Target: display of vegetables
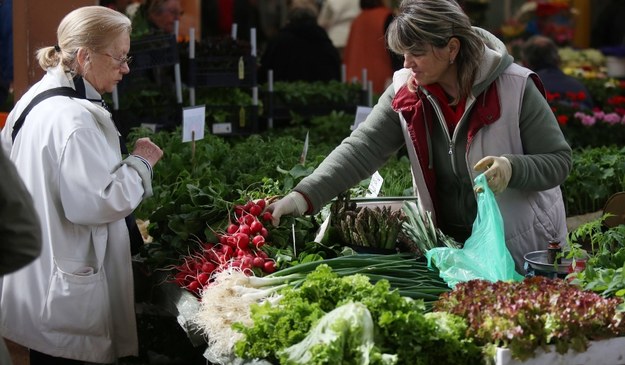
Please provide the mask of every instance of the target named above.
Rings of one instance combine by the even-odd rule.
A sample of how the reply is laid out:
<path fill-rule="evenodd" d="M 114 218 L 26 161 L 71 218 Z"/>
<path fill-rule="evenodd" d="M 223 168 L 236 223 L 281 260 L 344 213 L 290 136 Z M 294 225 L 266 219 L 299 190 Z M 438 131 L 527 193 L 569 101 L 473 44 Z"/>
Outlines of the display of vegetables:
<path fill-rule="evenodd" d="M 392 290 L 388 281 L 380 280 L 373 284 L 365 274 L 339 276 L 329 266 L 321 264 L 297 286 L 287 286 L 279 291 L 280 299 L 251 305 L 251 319 L 254 324 L 234 323 L 234 328 L 245 336 L 235 344 L 235 354 L 242 359 L 266 359 L 273 364 L 412 364 L 478 364 L 482 351 L 471 340 L 462 335 L 466 326 L 462 319 L 453 315 L 426 316 L 423 302 L 402 296 L 397 290 Z M 339 315 L 352 307 L 351 315 Z M 371 322 L 367 321 L 366 315 L 371 317 Z M 357 316 L 358 312 L 366 317 Z"/>
<path fill-rule="evenodd" d="M 202 298 L 199 311 L 194 319 L 195 324 L 207 340 L 208 346 L 207 352 L 211 362 L 222 364 L 230 363 L 235 342 L 242 339 L 242 334 L 233 330 L 231 323 L 238 322 L 247 326 L 252 325 L 251 315 L 252 305 L 269 301 L 273 303 L 280 300 L 284 288 L 299 288 L 307 285 L 310 275 L 321 267 L 329 269 L 332 277 L 340 278 L 355 275 L 363 275 L 362 279 L 372 283 L 382 282 L 399 295 L 419 303 L 420 310 L 427 311 L 440 294 L 450 290 L 435 272 L 429 271 L 424 261 L 418 261 L 406 254 L 383 255 L 377 254 L 356 254 L 329 259 L 302 263 L 262 277 L 249 276 L 237 269 L 225 270 L 214 275 L 214 281 L 201 292 Z"/>
<path fill-rule="evenodd" d="M 579 352 L 586 351 L 589 341 L 625 335 L 625 324 L 621 310 L 622 300 L 617 298 L 606 299 L 591 291 L 585 291 L 565 280 L 538 276 L 527 278 L 520 282 L 493 282 L 482 280 L 473 280 L 458 284 L 453 291 L 441 294 L 440 299 L 434 305 L 434 310 L 457 315 L 465 319 L 468 324 L 467 337 L 472 338 L 479 344 L 486 347 L 502 346 L 510 349 L 514 358 L 524 360 L 532 357 L 536 349 L 554 345 L 557 352 L 564 355 L 569 349 Z"/>
<path fill-rule="evenodd" d="M 401 210 L 394 210 L 388 206 L 376 206 L 372 208 L 364 206 L 358 206 L 349 199 L 349 194 L 340 194 L 330 208 L 331 214 L 331 225 L 344 244 L 355 246 L 361 246 L 395 251 L 402 223 L 404 218 Z"/>
<path fill-rule="evenodd" d="M 205 242 L 201 244 L 198 250 L 182 258 L 182 263 L 174 267 L 173 281 L 177 284 L 199 297 L 201 290 L 211 283 L 213 274 L 232 268 L 237 268 L 250 275 L 265 275 L 275 271 L 275 262 L 266 252 L 261 249 L 265 244 L 269 234 L 264 224 L 271 221 L 271 214 L 267 212 L 263 213 L 267 203 L 265 199 L 259 199 L 255 201 L 249 201 L 244 205 L 235 206 L 232 219 L 225 232 L 215 233 L 220 242 L 216 243 Z"/>

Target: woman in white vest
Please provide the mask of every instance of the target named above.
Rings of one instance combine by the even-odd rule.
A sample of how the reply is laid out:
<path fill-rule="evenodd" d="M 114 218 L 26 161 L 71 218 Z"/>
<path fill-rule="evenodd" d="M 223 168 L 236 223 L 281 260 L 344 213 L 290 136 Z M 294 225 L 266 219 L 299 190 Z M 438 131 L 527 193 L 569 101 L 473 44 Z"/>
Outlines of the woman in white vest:
<path fill-rule="evenodd" d="M 401 148 L 406 146 L 411 162 L 415 190 L 421 210 L 431 211 L 438 228 L 461 243 L 471 235 L 472 226 L 477 214 L 477 202 L 473 184 L 475 176 L 484 172 L 496 197 L 504 222 L 506 244 L 514 259 L 517 272 L 524 273 L 524 255 L 528 252 L 545 249 L 549 241 L 558 240 L 564 243 L 566 238 L 565 210 L 560 188 L 571 170 L 571 151 L 545 98 L 542 83 L 533 72 L 516 64 L 501 41 L 487 31 L 472 26 L 468 17 L 454 0 L 405 0 L 400 6 L 398 14 L 387 30 L 387 44 L 391 50 L 404 56 L 404 68 L 394 74 L 394 84 L 386 90 L 366 120 L 327 157 L 312 174 L 301 181 L 291 193 L 268 208 L 273 214 L 275 225 L 283 214 L 317 213 L 331 199 L 376 171 Z"/>
<path fill-rule="evenodd" d="M 135 315 L 129 229 L 125 220 L 144 198 L 152 194 L 152 169 L 164 152 L 147 138 L 139 139 L 131 155 L 123 159 L 119 134 L 107 109 L 103 106 L 102 95 L 113 91 L 116 84 L 129 72 L 130 20 L 120 12 L 100 6 L 88 6 L 74 10 L 64 17 L 57 30 L 57 44 L 37 50 L 38 63 L 47 72 L 40 81 L 33 85 L 15 105 L 0 136 L 2 147 L 16 165 L 21 177 L 32 196 L 42 226 L 43 240 L 41 256 L 28 266 L 3 278 L 0 301 L 0 332 L 7 338 L 30 349 L 30 365 L 56 364 L 113 363 L 117 358 L 139 354 Z M 61 89 L 69 94 L 51 96 L 34 105 L 32 100 Z M 35 106 L 26 113 L 28 104 Z"/>

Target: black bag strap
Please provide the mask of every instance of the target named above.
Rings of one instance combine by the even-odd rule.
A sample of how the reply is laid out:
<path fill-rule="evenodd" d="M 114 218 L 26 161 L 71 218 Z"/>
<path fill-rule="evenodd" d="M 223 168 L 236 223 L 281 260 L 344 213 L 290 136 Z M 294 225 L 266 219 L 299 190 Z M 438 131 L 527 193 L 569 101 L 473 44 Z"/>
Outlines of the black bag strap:
<path fill-rule="evenodd" d="M 80 96 L 76 90 L 70 87 L 58 87 L 56 88 L 49 89 L 35 96 L 31 101 L 26 107 L 20 116 L 16 121 L 13 128 L 12 135 L 12 140 L 14 141 L 19 131 L 22 127 L 24 123 L 25 119 L 28 114 L 37 104 L 46 99 L 53 96 L 64 96 L 71 97 L 80 98 Z"/>
<path fill-rule="evenodd" d="M 19 131 L 23 125 L 26 117 L 33 107 L 42 101 L 53 96 L 64 96 L 85 99 L 84 90 L 84 84 L 81 77 L 80 79 L 75 78 L 74 80 L 77 87 L 83 94 L 70 87 L 58 87 L 47 90 L 35 96 L 27 106 L 14 124 L 12 135 L 12 140 L 14 141 Z M 131 244 L 131 254 L 135 255 L 140 252 L 140 249 L 144 243 L 142 235 L 137 225 L 133 214 L 131 214 L 125 218 L 125 220 L 129 233 Z M 120 141 L 120 144 L 123 154 L 129 154 L 123 141 Z M 94 100 L 98 102 L 102 100 Z M 95 101 L 90 99 L 86 100 Z"/>

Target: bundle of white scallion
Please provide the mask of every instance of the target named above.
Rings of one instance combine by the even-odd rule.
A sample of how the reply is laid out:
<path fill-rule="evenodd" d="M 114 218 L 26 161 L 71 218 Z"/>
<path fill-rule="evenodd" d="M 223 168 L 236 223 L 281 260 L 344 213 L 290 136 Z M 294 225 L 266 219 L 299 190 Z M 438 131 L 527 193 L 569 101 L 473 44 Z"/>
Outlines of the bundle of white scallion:
<path fill-rule="evenodd" d="M 446 235 L 439 229 L 435 226 L 430 211 L 422 213 L 418 208 L 414 202 L 404 201 L 402 209 L 407 219 L 402 224 L 402 232 L 407 236 L 423 255 L 432 248 L 439 247 L 461 248 L 463 246 L 452 238 Z"/>
<path fill-rule="evenodd" d="M 280 298 L 279 290 L 287 286 L 297 287 L 303 283 L 307 275 L 316 269 L 321 264 L 327 264 L 339 276 L 359 274 L 367 275 L 374 284 L 379 280 L 388 280 L 392 289 L 397 289 L 402 296 L 423 300 L 427 309 L 438 299 L 439 295 L 450 290 L 447 284 L 439 276 L 438 272 L 428 269 L 427 263 L 415 259 L 412 255 L 399 253 L 390 255 L 374 254 L 358 254 L 298 264 L 263 277 L 256 277 L 235 269 L 221 272 L 214 275 L 214 281 L 202 291 L 200 309 L 191 320 L 203 334 L 208 344 L 207 356 L 212 362 L 225 363 L 232 359 L 234 344 L 244 336 L 230 327 L 236 321 L 251 326 L 250 308 L 252 303 L 261 303 L 265 301 L 278 302 Z"/>

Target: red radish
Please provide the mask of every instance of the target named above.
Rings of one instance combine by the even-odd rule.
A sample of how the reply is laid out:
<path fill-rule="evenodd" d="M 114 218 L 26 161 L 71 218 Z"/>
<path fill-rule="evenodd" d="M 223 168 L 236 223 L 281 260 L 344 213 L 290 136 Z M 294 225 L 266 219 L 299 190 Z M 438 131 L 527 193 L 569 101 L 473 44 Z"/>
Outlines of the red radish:
<path fill-rule="evenodd" d="M 271 221 L 272 219 L 272 213 L 267 211 L 262 214 L 262 219 L 265 221 Z"/>
<path fill-rule="evenodd" d="M 186 283 L 186 278 L 187 274 L 184 272 L 179 272 L 175 274 L 175 280 L 176 284 L 182 287 L 184 287 Z"/>
<path fill-rule="evenodd" d="M 268 230 L 264 227 L 263 227 L 260 232 L 261 235 L 265 238 L 266 238 L 270 235 L 269 234 Z"/>
<path fill-rule="evenodd" d="M 244 206 L 244 210 L 247 212 L 249 212 L 252 206 L 256 204 L 252 201 L 248 201 Z"/>
<path fill-rule="evenodd" d="M 199 291 L 200 283 L 196 280 L 191 281 L 185 288 L 194 293 L 196 293 Z"/>
<path fill-rule="evenodd" d="M 255 204 L 253 205 L 252 205 L 249 211 L 249 213 L 256 217 L 257 216 L 258 216 L 262 213 L 263 209 L 259 205 Z"/>
<path fill-rule="evenodd" d="M 237 243 L 237 240 L 235 236 L 228 236 L 226 242 L 226 244 L 227 246 L 236 247 Z"/>
<path fill-rule="evenodd" d="M 238 225 L 234 224 L 229 224 L 227 228 L 227 232 L 230 234 L 233 234 L 237 232 L 239 228 Z"/>
<path fill-rule="evenodd" d="M 259 233 L 262 229 L 264 227 L 262 223 L 260 221 L 256 220 L 249 226 L 250 228 L 250 232 L 253 233 Z"/>
<path fill-rule="evenodd" d="M 262 259 L 266 259 L 268 258 L 268 254 L 265 252 L 261 250 L 257 250 L 259 251 L 256 251 L 256 255 L 259 257 L 264 258 Z"/>
<path fill-rule="evenodd" d="M 242 268 L 250 268 L 252 265 L 253 261 L 253 257 L 249 255 L 245 255 L 247 256 L 242 257 L 241 262 Z"/>
<path fill-rule="evenodd" d="M 262 247 L 265 243 L 265 238 L 261 235 L 257 235 L 259 236 L 255 236 L 252 240 L 252 242 L 256 248 L 258 248 Z"/>
<path fill-rule="evenodd" d="M 257 256 L 253 258 L 252 265 L 253 267 L 257 267 L 259 268 L 263 267 L 265 260 L 261 257 Z"/>
<path fill-rule="evenodd" d="M 255 216 L 251 215 L 252 214 L 248 214 L 243 217 L 243 223 L 249 225 L 250 225 L 256 220 Z"/>
<path fill-rule="evenodd" d="M 240 268 L 241 266 L 241 260 L 235 260 L 230 263 L 230 265 L 231 267 L 236 268 Z"/>
<path fill-rule="evenodd" d="M 223 249 L 221 249 L 218 251 L 214 249 L 213 250 L 206 252 L 205 255 L 209 261 L 216 263 L 219 263 L 220 254 L 223 254 Z M 224 247 L 226 246 L 222 246 L 220 247 Z"/>
<path fill-rule="evenodd" d="M 263 209 L 264 210 L 266 206 L 266 200 L 264 199 L 257 199 L 259 200 L 255 201 L 256 205 L 260 206 L 262 210 Z"/>
<path fill-rule="evenodd" d="M 208 282 L 210 277 L 207 273 L 203 272 L 203 273 L 198 274 L 197 279 L 198 282 L 203 286 L 205 286 Z"/>
<path fill-rule="evenodd" d="M 274 261 L 268 260 L 269 261 L 265 261 L 263 265 L 263 271 L 265 271 L 267 273 L 272 273 L 276 271 L 275 263 Z"/>
<path fill-rule="evenodd" d="M 202 272 L 207 273 L 212 273 L 215 269 L 215 264 L 211 262 L 205 262 L 202 266 Z"/>
<path fill-rule="evenodd" d="M 245 208 L 243 205 L 236 205 L 234 208 L 234 212 L 236 217 L 240 217 L 243 213 Z"/>
<path fill-rule="evenodd" d="M 227 246 L 222 246 L 222 250 L 223 256 L 218 258 L 220 261 L 220 262 L 229 260 L 232 257 L 234 250 L 232 246 L 226 245 Z"/>
<path fill-rule="evenodd" d="M 241 248 L 240 245 L 243 244 L 243 247 L 247 247 L 248 246 L 250 242 L 250 238 L 249 234 L 241 233 L 237 233 L 233 236 L 236 238 L 238 247 Z"/>
<path fill-rule="evenodd" d="M 241 224 L 239 227 L 239 231 L 237 232 L 242 233 L 248 235 L 251 233 L 250 225 L 246 224 Z"/>

